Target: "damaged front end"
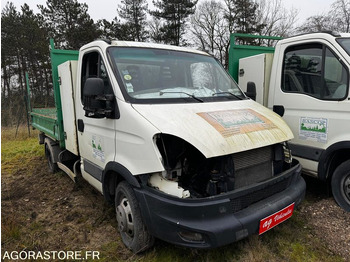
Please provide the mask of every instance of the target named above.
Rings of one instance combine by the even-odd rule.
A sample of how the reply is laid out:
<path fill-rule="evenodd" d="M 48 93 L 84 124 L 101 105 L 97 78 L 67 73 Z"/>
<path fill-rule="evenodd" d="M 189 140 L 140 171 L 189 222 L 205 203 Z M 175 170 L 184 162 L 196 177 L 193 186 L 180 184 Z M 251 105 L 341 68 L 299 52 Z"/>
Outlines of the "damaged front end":
<path fill-rule="evenodd" d="M 141 176 L 142 184 L 140 188 L 135 188 L 136 195 L 140 202 L 140 207 L 147 227 L 154 236 L 172 243 L 183 246 L 201 248 L 216 247 L 237 241 L 250 235 L 259 233 L 260 224 L 263 219 L 290 206 L 298 206 L 304 197 L 306 185 L 300 174 L 301 167 L 297 160 L 292 160 L 286 143 L 281 143 L 217 157 L 207 158 L 193 146 L 184 140 L 174 136 L 165 134 L 160 134 L 155 137 L 155 142 L 159 150 L 165 171 Z"/>
<path fill-rule="evenodd" d="M 291 155 L 286 143 L 280 143 L 255 149 L 217 157 L 207 158 L 193 146 L 187 142 L 175 136 L 164 134 L 160 134 L 156 136 L 156 144 L 161 155 L 165 171 L 158 173 L 150 174 L 148 181 L 148 186 L 170 195 L 182 198 L 190 198 L 194 199 L 212 197 L 218 195 L 236 191 L 245 187 L 250 187 L 261 182 L 270 180 L 280 175 L 286 170 L 290 169 L 292 164 Z M 258 201 L 267 196 L 262 196 L 255 200 Z"/>

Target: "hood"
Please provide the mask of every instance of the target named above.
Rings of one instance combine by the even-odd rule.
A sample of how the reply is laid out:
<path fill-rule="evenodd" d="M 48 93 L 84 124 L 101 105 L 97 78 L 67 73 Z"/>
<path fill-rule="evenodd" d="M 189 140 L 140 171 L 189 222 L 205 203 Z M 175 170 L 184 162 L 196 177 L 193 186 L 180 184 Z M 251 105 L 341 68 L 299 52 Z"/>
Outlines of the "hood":
<path fill-rule="evenodd" d="M 172 104 L 155 104 L 151 105 L 139 104 L 133 104 L 134 109 L 159 130 L 163 133 L 173 135 L 183 139 L 194 146 L 207 158 L 230 154 L 257 148 L 289 140 L 293 138 L 293 134 L 281 117 L 265 107 L 251 100 L 243 100 L 239 101 L 204 103 Z"/>

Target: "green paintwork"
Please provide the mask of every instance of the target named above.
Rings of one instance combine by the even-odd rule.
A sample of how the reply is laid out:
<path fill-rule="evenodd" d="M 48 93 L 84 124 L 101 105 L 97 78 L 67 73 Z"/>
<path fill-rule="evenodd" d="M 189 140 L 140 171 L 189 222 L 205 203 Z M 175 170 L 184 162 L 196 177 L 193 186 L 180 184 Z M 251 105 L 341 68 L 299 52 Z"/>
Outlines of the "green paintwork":
<path fill-rule="evenodd" d="M 239 64 L 239 59 L 247 57 L 264 53 L 274 53 L 274 47 L 261 46 L 239 45 L 235 44 L 237 37 L 244 38 L 264 39 L 267 40 L 279 40 L 283 38 L 279 37 L 265 36 L 233 33 L 230 37 L 230 43 L 231 43 L 229 51 L 229 71 L 230 75 L 234 78 L 236 82 L 238 82 Z"/>
<path fill-rule="evenodd" d="M 32 126 L 37 129 L 43 132 L 48 136 L 57 141 L 58 141 L 61 148 L 65 148 L 65 139 L 64 132 L 62 111 L 60 91 L 60 87 L 58 73 L 58 66 L 63 63 L 70 60 L 78 60 L 79 51 L 71 50 L 62 50 L 54 48 L 54 43 L 53 39 L 50 39 L 50 52 L 52 71 L 53 86 L 54 90 L 55 108 L 33 108 L 30 113 L 31 117 Z M 28 95 L 29 93 L 29 81 L 27 81 Z"/>

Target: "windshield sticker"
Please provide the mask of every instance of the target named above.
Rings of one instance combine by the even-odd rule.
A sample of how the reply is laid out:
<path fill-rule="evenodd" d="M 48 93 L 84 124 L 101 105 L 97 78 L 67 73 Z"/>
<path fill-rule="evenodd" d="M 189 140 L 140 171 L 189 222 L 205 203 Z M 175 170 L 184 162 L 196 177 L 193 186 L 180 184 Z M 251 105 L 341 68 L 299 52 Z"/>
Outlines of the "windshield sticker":
<path fill-rule="evenodd" d="M 92 156 L 96 159 L 100 160 L 101 162 L 105 162 L 105 156 L 103 148 L 103 138 L 93 134 L 91 142 L 92 144 Z"/>
<path fill-rule="evenodd" d="M 124 79 L 128 81 L 130 81 L 132 79 L 131 75 L 127 74 L 125 76 L 124 74 Z"/>
<path fill-rule="evenodd" d="M 327 139 L 328 129 L 328 119 L 320 118 L 301 117 L 300 119 L 299 138 L 303 140 L 309 140 L 324 143 L 326 143 L 328 138 Z"/>
<path fill-rule="evenodd" d="M 130 93 L 134 92 L 133 85 L 130 83 L 126 83 L 127 92 Z"/>
<path fill-rule="evenodd" d="M 228 137 L 239 134 L 242 134 L 276 128 L 276 126 L 268 119 L 255 111 L 251 109 L 241 109 L 237 110 L 231 110 L 208 112 L 196 113 L 203 118 L 209 123 L 224 137 Z"/>

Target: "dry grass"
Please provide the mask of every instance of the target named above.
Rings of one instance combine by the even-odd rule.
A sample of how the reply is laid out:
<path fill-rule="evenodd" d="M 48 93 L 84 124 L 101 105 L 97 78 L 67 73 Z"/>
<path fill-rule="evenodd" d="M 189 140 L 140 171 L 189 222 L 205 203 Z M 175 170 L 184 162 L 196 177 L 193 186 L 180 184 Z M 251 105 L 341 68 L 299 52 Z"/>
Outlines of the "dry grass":
<path fill-rule="evenodd" d="M 241 241 L 221 248 L 206 250 L 187 249 L 175 246 L 158 240 L 152 249 L 140 255 L 134 255 L 123 246 L 118 234 L 113 207 L 105 203 L 103 197 L 84 181 L 81 185 L 75 185 L 64 173 L 49 174 L 44 156 L 43 146 L 39 145 L 35 133 L 28 137 L 26 129 L 22 128 L 15 139 L 14 135 L 14 129 L 2 129 L 2 140 L 1 153 L 2 159 L 1 196 L 2 216 L 1 220 L 2 230 L 2 251 L 35 250 L 39 251 L 52 250 L 96 250 L 100 252 L 100 261 L 200 261 L 247 261 L 251 262 L 274 261 L 343 261 L 340 256 L 336 255 L 328 249 L 327 245 L 315 236 L 314 229 L 308 226 L 306 216 L 297 211 L 291 219 L 261 236 L 253 236 Z"/>

